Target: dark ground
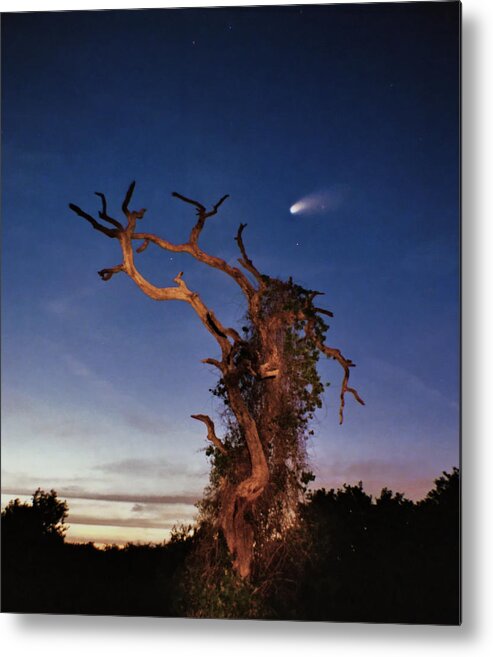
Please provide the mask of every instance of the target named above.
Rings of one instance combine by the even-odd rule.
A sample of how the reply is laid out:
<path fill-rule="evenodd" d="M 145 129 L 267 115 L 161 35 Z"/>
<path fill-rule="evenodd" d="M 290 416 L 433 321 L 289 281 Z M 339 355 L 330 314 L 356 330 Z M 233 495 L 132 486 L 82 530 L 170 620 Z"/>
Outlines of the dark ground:
<path fill-rule="evenodd" d="M 289 553 L 266 595 L 265 618 L 322 621 L 409 623 L 456 625 L 460 623 L 460 568 L 459 471 L 440 477 L 424 501 L 414 503 L 385 489 L 378 499 L 371 499 L 360 486 L 346 486 L 336 491 L 316 490 L 305 508 L 302 545 Z M 177 534 L 170 542 L 159 545 L 128 545 L 121 549 L 113 546 L 101 551 L 90 544 L 69 544 L 57 533 L 49 533 L 29 524 L 29 508 L 22 513 L 2 514 L 2 612 L 9 612 L 107 615 L 168 616 L 188 615 L 182 593 L 184 567 L 193 552 L 198 538 Z"/>

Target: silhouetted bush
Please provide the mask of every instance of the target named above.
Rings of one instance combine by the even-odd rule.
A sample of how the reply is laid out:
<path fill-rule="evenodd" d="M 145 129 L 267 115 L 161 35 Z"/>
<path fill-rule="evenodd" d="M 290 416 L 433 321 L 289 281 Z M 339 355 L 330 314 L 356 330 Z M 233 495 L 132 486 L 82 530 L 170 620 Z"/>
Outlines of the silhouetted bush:
<path fill-rule="evenodd" d="M 201 571 L 200 560 L 204 558 L 201 536 L 211 528 L 181 527 L 174 531 L 169 541 L 158 545 L 127 544 L 124 548 L 109 546 L 102 551 L 91 544 L 70 544 L 63 541 L 64 522 L 67 514 L 66 503 L 58 501 L 55 492 L 35 491 L 32 505 L 11 501 L 2 513 L 2 611 L 171 616 L 181 615 L 342 621 L 456 624 L 460 622 L 460 480 L 458 468 L 442 474 L 424 500 L 415 503 L 385 488 L 376 500 L 364 492 L 362 484 L 329 491 L 323 489 L 312 492 L 302 514 L 302 526 L 292 530 L 284 541 L 272 544 L 267 571 L 255 573 L 251 583 L 238 587 L 228 574 L 228 564 L 224 559 L 206 573 Z M 220 541 L 215 549 L 222 555 Z"/>
<path fill-rule="evenodd" d="M 306 508 L 305 518 L 310 546 L 303 576 L 300 580 L 295 617 L 316 620 L 451 624 L 460 623 L 460 521 L 459 470 L 435 480 L 435 487 L 422 502 L 416 504 L 385 488 L 374 502 L 363 490 L 361 483 L 357 486 L 345 486 L 337 491 L 316 490 Z"/>

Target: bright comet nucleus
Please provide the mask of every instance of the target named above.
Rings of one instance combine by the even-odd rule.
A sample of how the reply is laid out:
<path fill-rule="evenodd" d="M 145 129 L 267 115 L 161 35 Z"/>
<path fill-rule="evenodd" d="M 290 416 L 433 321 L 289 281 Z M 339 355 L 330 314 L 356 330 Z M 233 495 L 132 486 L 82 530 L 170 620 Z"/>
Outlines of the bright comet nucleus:
<path fill-rule="evenodd" d="M 303 210 L 304 205 L 301 201 L 294 204 L 290 207 L 290 213 L 292 214 L 296 214 Z"/>

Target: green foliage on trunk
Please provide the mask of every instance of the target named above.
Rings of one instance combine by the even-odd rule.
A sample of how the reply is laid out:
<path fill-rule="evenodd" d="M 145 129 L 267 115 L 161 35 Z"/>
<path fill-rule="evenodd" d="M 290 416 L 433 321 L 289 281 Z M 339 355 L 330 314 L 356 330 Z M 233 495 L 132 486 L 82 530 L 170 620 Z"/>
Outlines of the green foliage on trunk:
<path fill-rule="evenodd" d="M 320 354 L 314 338 L 323 343 L 328 326 L 315 312 L 307 312 L 314 292 L 293 283 L 265 277 L 266 287 L 261 299 L 260 311 L 254 320 L 247 315 L 242 328 L 243 342 L 234 357 L 242 396 L 258 428 L 269 469 L 269 482 L 264 492 L 249 511 L 248 520 L 254 531 L 254 556 L 252 584 L 240 583 L 232 571 L 227 552 L 221 557 L 218 572 L 218 551 L 205 547 L 199 558 L 203 573 L 214 573 L 214 580 L 206 584 L 209 602 L 205 603 L 206 592 L 201 595 L 205 615 L 210 616 L 218 613 L 222 605 L 235 617 L 246 589 L 259 583 L 259 578 L 269 579 L 286 552 L 286 539 L 289 532 L 291 541 L 298 525 L 300 504 L 304 502 L 308 484 L 315 479 L 307 464 L 306 443 L 313 434 L 310 424 L 316 410 L 322 406 L 322 396 L 325 388 L 317 368 Z M 223 453 L 213 445 L 209 445 L 206 452 L 211 464 L 209 485 L 199 506 L 199 523 L 215 528 L 223 497 L 229 487 L 245 479 L 250 471 L 250 455 L 240 426 L 230 408 L 225 384 L 222 377 L 211 392 L 219 400 L 225 434 L 223 440 L 228 454 Z M 220 532 L 211 529 L 202 540 L 214 543 L 220 541 Z M 276 376 L 269 376 L 269 366 L 275 368 Z M 265 378 L 258 375 L 263 369 L 267 371 Z M 313 332 L 305 331 L 309 321 Z M 256 616 L 256 604 L 250 612 Z M 236 603 L 231 605 L 231 596 L 235 597 Z"/>

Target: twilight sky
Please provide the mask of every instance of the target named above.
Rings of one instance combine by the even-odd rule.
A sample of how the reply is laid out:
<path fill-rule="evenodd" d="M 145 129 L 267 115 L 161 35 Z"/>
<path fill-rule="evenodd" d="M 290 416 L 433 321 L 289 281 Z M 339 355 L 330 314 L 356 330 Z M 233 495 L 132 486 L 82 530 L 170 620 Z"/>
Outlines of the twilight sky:
<path fill-rule="evenodd" d="M 348 398 L 344 426 L 338 426 L 338 392 L 341 372 L 336 364 L 322 363 L 324 379 L 332 382 L 310 448 L 317 486 L 333 487 L 362 480 L 367 491 L 378 494 L 384 485 L 418 500 L 444 468 L 450 470 L 459 461 L 459 3 L 419 3 L 254 8 L 10 14 L 2 17 L 3 244 L 2 263 L 2 501 L 31 494 L 37 487 L 54 488 L 70 503 L 69 539 L 113 542 L 162 540 L 176 521 L 189 521 L 207 478 L 204 429 L 190 415 L 217 411 L 209 391 L 216 374 L 199 360 L 216 355 L 216 345 L 186 304 L 151 302 L 122 273 L 104 284 L 95 272 L 121 262 L 118 244 L 97 232 L 67 209 L 70 201 L 93 213 L 100 209 L 94 191 L 103 191 L 116 214 L 130 180 L 137 179 L 134 207 L 148 207 L 141 229 L 184 242 L 194 219 L 193 209 L 171 197 L 173 190 L 213 205 L 225 192 L 232 195 L 202 233 L 203 248 L 234 263 L 237 255 L 233 238 L 240 222 L 249 223 L 244 236 L 251 259 L 268 275 L 293 278 L 308 287 L 325 290 L 324 305 L 334 312 L 328 341 L 357 363 L 351 379 L 367 403 L 363 408 Z M 224 323 L 240 324 L 245 305 L 235 284 L 186 256 L 171 255 L 150 246 L 138 259 L 143 274 L 165 287 L 180 270 Z"/>

